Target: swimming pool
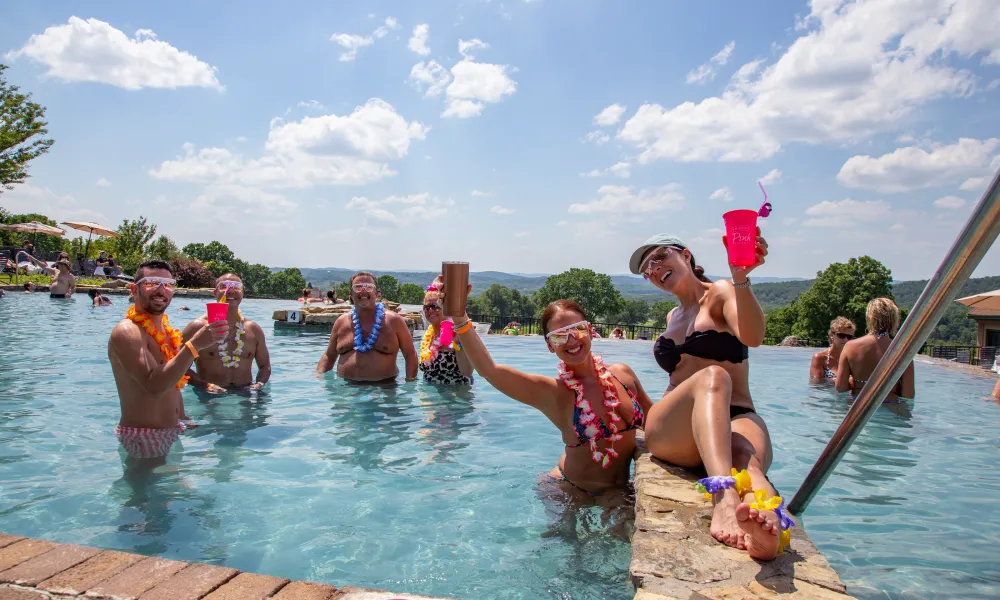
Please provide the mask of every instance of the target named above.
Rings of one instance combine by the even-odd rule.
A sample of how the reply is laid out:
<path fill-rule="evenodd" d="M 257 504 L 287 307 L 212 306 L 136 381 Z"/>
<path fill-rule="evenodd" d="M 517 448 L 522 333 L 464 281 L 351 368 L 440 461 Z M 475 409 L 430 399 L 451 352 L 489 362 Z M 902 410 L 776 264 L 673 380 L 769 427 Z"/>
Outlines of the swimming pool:
<path fill-rule="evenodd" d="M 182 436 L 182 450 L 147 480 L 124 479 L 113 429 L 118 417 L 117 399 L 106 356 L 107 334 L 128 305 L 119 295 L 110 308 L 92 309 L 84 296 L 68 302 L 11 293 L 0 305 L 0 532 L 217 564 L 284 577 L 463 598 L 632 598 L 627 575 L 629 514 L 590 509 L 571 511 L 540 495 L 536 475 L 551 468 L 562 447 L 558 434 L 541 414 L 507 399 L 480 380 L 470 394 L 444 394 L 419 382 L 392 389 L 352 387 L 330 376 L 318 380 L 312 373 L 327 336 L 272 330 L 270 311 L 289 302 L 247 301 L 243 313 L 263 323 L 275 368 L 266 393 L 256 399 L 234 396 L 200 398 L 188 387 L 183 394 L 190 414 L 204 425 Z M 993 382 L 931 365 L 917 369 L 918 401 L 911 412 L 882 408 L 805 515 L 808 531 L 856 596 L 867 598 L 996 597 L 1000 567 L 991 542 L 1000 535 L 1000 518 L 991 506 L 1000 489 L 997 405 L 981 399 Z M 758 408 L 770 424 L 778 456 L 770 475 L 781 490 L 792 493 L 848 408 L 847 400 L 805 381 L 810 353 L 796 349 L 763 348 L 752 351 L 752 383 Z M 495 358 L 532 372 L 554 373 L 555 361 L 538 338 L 488 337 Z M 650 391 L 663 390 L 667 379 L 652 360 L 650 343 L 599 341 L 594 346 L 609 359 L 630 363 Z M 177 310 L 185 304 L 199 310 L 204 300 L 177 298 L 169 314 L 176 327 L 196 314 Z"/>

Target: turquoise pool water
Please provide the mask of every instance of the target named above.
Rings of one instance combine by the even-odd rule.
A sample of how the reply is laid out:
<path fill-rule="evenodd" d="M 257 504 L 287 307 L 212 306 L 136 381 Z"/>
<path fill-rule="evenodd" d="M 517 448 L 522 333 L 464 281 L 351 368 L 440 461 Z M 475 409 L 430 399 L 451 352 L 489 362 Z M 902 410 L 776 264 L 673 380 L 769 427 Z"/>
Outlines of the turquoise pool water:
<path fill-rule="evenodd" d="M 184 435 L 168 464 L 146 479 L 124 479 L 113 428 L 118 417 L 117 399 L 106 358 L 106 335 L 128 306 L 120 296 L 111 308 L 91 309 L 83 296 L 68 302 L 10 293 L 0 304 L 0 531 L 228 566 L 286 577 L 463 598 L 628 598 L 628 513 L 568 509 L 539 492 L 536 475 L 551 468 L 561 451 L 561 440 L 545 418 L 479 382 L 468 395 L 445 394 L 421 383 L 386 389 L 351 387 L 332 377 L 317 379 L 311 375 L 327 336 L 272 331 L 271 310 L 288 302 L 248 301 L 243 312 L 264 324 L 275 365 L 271 383 L 259 399 L 234 396 L 201 398 L 188 388 L 183 394 L 190 414 L 204 425 Z M 916 406 L 880 411 L 805 516 L 809 532 L 854 593 L 863 598 L 993 598 L 1000 583 L 995 541 L 1000 538 L 1000 518 L 992 505 L 1000 492 L 998 406 L 984 399 L 993 381 L 933 366 L 918 366 Z M 793 491 L 848 408 L 848 400 L 806 382 L 809 352 L 793 349 L 764 348 L 752 351 L 752 383 L 758 407 L 770 424 L 777 451 L 771 479 L 787 494 Z M 488 343 L 496 358 L 532 372 L 554 373 L 555 361 L 537 338 L 489 337 Z M 649 390 L 664 390 L 667 379 L 652 360 L 650 343 L 598 341 L 595 347 L 609 359 L 630 363 Z M 176 327 L 195 315 L 177 309 L 184 303 L 198 310 L 203 301 L 177 299 L 169 314 Z"/>

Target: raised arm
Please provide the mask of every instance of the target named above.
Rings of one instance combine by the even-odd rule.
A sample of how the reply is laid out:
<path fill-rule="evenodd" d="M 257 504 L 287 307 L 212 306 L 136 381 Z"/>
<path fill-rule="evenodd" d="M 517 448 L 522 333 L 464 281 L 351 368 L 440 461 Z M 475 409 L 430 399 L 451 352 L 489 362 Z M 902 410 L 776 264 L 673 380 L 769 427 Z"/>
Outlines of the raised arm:
<path fill-rule="evenodd" d="M 749 274 L 758 267 L 764 264 L 768 253 L 768 244 L 761 235 L 760 229 L 758 226 L 756 241 L 756 261 L 754 265 L 745 267 L 731 265 L 732 282 L 718 281 L 714 286 L 720 293 L 724 303 L 723 314 L 728 326 L 743 344 L 750 347 L 759 347 L 764 341 L 766 325 L 764 314 L 749 284 Z M 727 238 L 723 236 L 723 244 L 728 247 Z"/>
<path fill-rule="evenodd" d="M 515 400 L 536 408 L 547 414 L 551 412 L 558 398 L 559 384 L 556 379 L 539 375 L 524 373 L 508 366 L 495 364 L 485 345 L 472 326 L 465 333 L 459 334 L 463 349 L 475 370 L 500 392 Z M 470 320 L 466 317 L 455 319 L 456 332 L 461 330 L 463 325 Z"/>
<path fill-rule="evenodd" d="M 123 322 L 118 324 L 112 332 L 108 347 L 110 360 L 118 362 L 135 382 L 139 384 L 145 392 L 154 397 L 158 397 L 175 385 L 186 373 L 193 362 L 194 357 L 186 345 L 182 345 L 176 356 L 160 365 L 147 349 L 142 331 L 129 323 Z M 199 352 L 217 343 L 216 338 L 223 339 L 228 332 L 228 325 L 223 321 L 211 327 L 206 326 L 191 338 L 192 343 Z"/>
<path fill-rule="evenodd" d="M 268 382 L 271 375 L 271 362 L 264 333 L 261 327 L 255 322 L 251 322 L 250 327 L 257 341 L 255 351 L 255 360 L 258 371 L 255 380 L 259 387 Z"/>
<path fill-rule="evenodd" d="M 202 328 L 206 323 L 200 319 L 195 319 L 187 324 L 182 332 L 182 340 L 186 342 L 192 339 Z M 189 384 L 195 387 L 205 388 L 209 385 L 205 380 L 201 378 L 196 369 L 195 361 L 193 360 L 186 373 L 189 378 Z"/>
<path fill-rule="evenodd" d="M 418 370 L 418 357 L 413 342 L 412 335 L 403 318 L 393 313 L 391 320 L 393 330 L 397 337 L 399 347 L 403 354 L 405 362 L 406 381 L 412 381 L 416 379 Z"/>

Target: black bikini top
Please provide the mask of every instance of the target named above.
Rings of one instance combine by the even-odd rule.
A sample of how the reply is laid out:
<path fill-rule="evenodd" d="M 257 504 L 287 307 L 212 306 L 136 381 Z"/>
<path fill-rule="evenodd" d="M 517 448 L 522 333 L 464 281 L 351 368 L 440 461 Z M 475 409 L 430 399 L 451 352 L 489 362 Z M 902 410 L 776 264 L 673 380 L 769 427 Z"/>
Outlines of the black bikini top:
<path fill-rule="evenodd" d="M 741 363 L 749 357 L 748 347 L 740 342 L 738 338 L 731 333 L 712 330 L 707 331 L 696 331 L 687 337 L 682 344 L 677 344 L 672 340 L 661 335 L 654 344 L 654 357 L 660 367 L 669 373 L 674 372 L 684 353 L 695 357 L 722 362 Z"/>

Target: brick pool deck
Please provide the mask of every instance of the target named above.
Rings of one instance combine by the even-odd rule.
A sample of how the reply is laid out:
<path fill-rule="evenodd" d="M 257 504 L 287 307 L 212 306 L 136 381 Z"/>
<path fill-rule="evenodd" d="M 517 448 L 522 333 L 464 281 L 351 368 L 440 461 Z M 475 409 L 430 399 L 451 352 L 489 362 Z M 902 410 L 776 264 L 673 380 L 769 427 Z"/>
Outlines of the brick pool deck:
<path fill-rule="evenodd" d="M 115 600 L 318 600 L 435 600 L 429 597 L 349 587 L 337 588 L 332 586 L 240 572 L 235 569 L 177 561 L 19 537 L 0 533 L 0 600 L 42 600 L 56 598 L 81 598 Z"/>

